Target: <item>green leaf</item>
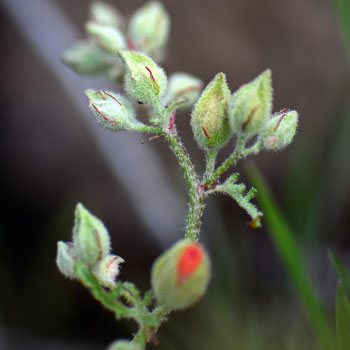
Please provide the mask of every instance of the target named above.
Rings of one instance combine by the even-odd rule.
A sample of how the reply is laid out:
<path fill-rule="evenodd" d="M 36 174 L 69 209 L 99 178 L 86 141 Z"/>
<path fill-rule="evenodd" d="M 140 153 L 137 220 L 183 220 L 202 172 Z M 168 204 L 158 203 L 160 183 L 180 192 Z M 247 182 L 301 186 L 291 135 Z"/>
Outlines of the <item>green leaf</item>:
<path fill-rule="evenodd" d="M 339 283 L 336 296 L 336 324 L 337 332 L 338 350 L 349 350 L 350 346 L 350 305 L 349 300 L 346 294 L 344 289 L 343 284 Z"/>
<path fill-rule="evenodd" d="M 235 184 L 238 179 L 239 174 L 234 174 L 229 177 L 227 181 L 222 185 L 217 186 L 214 190 L 215 192 L 219 192 L 230 195 L 237 203 L 240 206 L 251 216 L 252 220 L 249 225 L 253 228 L 261 227 L 261 218 L 263 215 L 263 213 L 259 211 L 255 205 L 250 202 L 256 195 L 257 191 L 255 188 L 251 188 L 246 194 L 246 187 L 243 183 Z"/>

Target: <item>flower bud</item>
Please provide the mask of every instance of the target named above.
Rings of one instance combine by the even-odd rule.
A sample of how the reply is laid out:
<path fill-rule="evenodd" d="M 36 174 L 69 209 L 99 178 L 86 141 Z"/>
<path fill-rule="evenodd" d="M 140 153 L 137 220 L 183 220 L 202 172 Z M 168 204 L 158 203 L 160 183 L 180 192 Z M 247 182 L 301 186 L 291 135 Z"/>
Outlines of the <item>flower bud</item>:
<path fill-rule="evenodd" d="M 91 36 L 99 47 L 104 50 L 110 53 L 116 53 L 120 50 L 124 50 L 127 47 L 125 39 L 122 33 L 115 27 L 107 25 L 92 21 L 88 21 L 86 24 L 86 30 Z"/>
<path fill-rule="evenodd" d="M 210 149 L 220 149 L 225 145 L 232 135 L 232 133 L 229 126 L 227 113 L 230 96 L 230 91 L 226 82 L 226 78 L 224 73 L 218 73 L 215 77 L 212 82 L 210 82 L 202 93 L 194 108 L 191 118 L 191 124 L 195 139 L 200 147 L 207 150 Z"/>
<path fill-rule="evenodd" d="M 76 257 L 83 262 L 91 266 L 95 266 L 100 261 L 110 252 L 110 239 L 109 234 L 101 221 L 90 213 L 80 202 L 76 207 L 75 214 L 75 220 L 73 230 L 73 246 Z"/>
<path fill-rule="evenodd" d="M 128 130 L 132 130 L 137 131 L 140 127 L 144 126 L 144 124 L 136 120 L 134 111 L 132 106 L 128 99 L 117 93 L 110 91 L 97 91 L 89 89 L 85 91 L 85 93 L 89 100 L 89 107 L 94 114 L 101 125 L 113 131 Z"/>
<path fill-rule="evenodd" d="M 61 273 L 67 277 L 72 279 L 76 278 L 75 269 L 76 258 L 75 258 L 73 250 L 72 243 L 70 242 L 67 243 L 62 241 L 58 241 L 60 242 L 57 242 L 57 251 L 56 262 L 57 266 Z"/>
<path fill-rule="evenodd" d="M 98 23 L 113 26 L 120 29 L 124 27 L 124 20 L 122 16 L 117 10 L 116 8 L 107 3 L 98 1 L 99 2 L 93 2 L 90 6 L 90 18 L 94 21 Z"/>
<path fill-rule="evenodd" d="M 151 279 L 153 291 L 158 303 L 165 306 L 170 310 L 177 310 L 184 309 L 193 305 L 204 295 L 211 276 L 211 267 L 209 257 L 200 243 L 193 243 L 186 240 L 181 240 L 159 257 L 153 265 Z"/>
<path fill-rule="evenodd" d="M 157 1 L 151 1 L 136 11 L 132 16 L 129 23 L 129 35 L 132 42 L 135 47 L 142 52 L 153 57 L 154 59 L 159 60 L 163 58 L 163 51 L 168 40 L 170 25 L 170 19 L 162 4 Z"/>
<path fill-rule="evenodd" d="M 167 84 L 167 78 L 165 72 L 149 57 L 139 52 L 125 51 L 120 52 L 120 56 L 126 66 L 127 70 L 125 77 L 125 89 L 129 94 L 140 102 L 154 104 L 158 103 L 166 92 Z"/>
<path fill-rule="evenodd" d="M 133 343 L 129 341 L 125 340 L 118 340 L 110 345 L 107 350 L 144 350 L 144 347 L 136 343 Z"/>
<path fill-rule="evenodd" d="M 124 259 L 118 256 L 114 255 L 107 255 L 97 264 L 94 270 L 95 274 L 102 284 L 108 287 L 115 285 L 116 279 L 119 274 L 120 268 L 119 264 L 124 262 Z"/>
<path fill-rule="evenodd" d="M 86 75 L 92 75 L 100 73 L 109 67 L 104 60 L 99 49 L 95 46 L 90 43 L 86 42 L 80 42 L 65 51 L 62 57 L 62 61 L 66 64 L 70 66 L 73 70 L 79 74 Z"/>
<path fill-rule="evenodd" d="M 198 100 L 203 84 L 201 80 L 189 74 L 183 73 L 175 73 L 169 76 L 168 88 L 164 103 L 169 104 L 173 102 L 178 103 L 179 107 L 178 109 L 186 109 L 190 107 Z"/>
<path fill-rule="evenodd" d="M 271 70 L 266 70 L 251 82 L 242 86 L 233 94 L 229 108 L 229 116 L 231 128 L 234 132 L 240 135 L 244 134 L 248 138 L 249 138 L 260 132 L 262 128 L 264 128 L 271 114 L 272 102 Z"/>
<path fill-rule="evenodd" d="M 298 113 L 293 110 L 288 110 L 280 112 L 269 120 L 266 128 L 263 132 L 263 147 L 267 150 L 279 150 L 285 147 L 290 144 L 295 134 L 298 121 Z"/>

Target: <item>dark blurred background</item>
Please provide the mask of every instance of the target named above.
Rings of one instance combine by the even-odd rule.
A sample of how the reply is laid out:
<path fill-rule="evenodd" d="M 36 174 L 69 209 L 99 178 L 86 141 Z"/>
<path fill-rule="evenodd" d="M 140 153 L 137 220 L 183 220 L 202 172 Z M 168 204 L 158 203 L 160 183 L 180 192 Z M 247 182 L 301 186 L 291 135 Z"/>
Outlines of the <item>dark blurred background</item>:
<path fill-rule="evenodd" d="M 103 81 L 79 77 L 60 62 L 59 53 L 84 35 L 83 27 L 88 15 L 89 1 L 2 0 L 0 8 L 1 45 L 0 68 L 1 121 L 0 134 L 1 177 L 0 230 L 0 349 L 102 349 L 115 338 L 130 337 L 134 324 L 126 322 L 116 323 L 112 314 L 102 308 L 81 285 L 63 278 L 55 266 L 56 241 L 70 239 L 75 204 L 80 201 L 104 221 L 111 234 L 115 253 L 125 258 L 121 278 L 131 280 L 145 290 L 149 288 L 149 275 L 152 262 L 163 250 L 183 234 L 187 195 L 183 177 L 165 142 L 161 140 L 140 144 L 146 138 L 127 134 L 113 135 L 94 124 L 83 95 L 84 89 L 108 86 Z M 286 215 L 304 253 L 308 268 L 332 320 L 336 280 L 327 260 L 327 250 L 334 249 L 348 266 L 350 262 L 349 209 L 349 106 L 350 82 L 346 51 L 331 0 L 240 0 L 202 1 L 162 1 L 171 17 L 172 26 L 167 59 L 163 66 L 167 72 L 185 71 L 199 77 L 207 84 L 219 70 L 226 73 L 232 91 L 267 68 L 273 70 L 274 111 L 288 106 L 300 112 L 298 133 L 292 145 L 284 152 L 259 154 L 256 160 Z M 316 349 L 317 345 L 281 263 L 264 228 L 254 231 L 245 226 L 249 218 L 233 201 L 225 197 L 217 197 L 209 200 L 205 213 L 202 236 L 213 258 L 214 274 L 208 294 L 199 305 L 187 311 L 175 314 L 159 333 L 160 349 Z M 188 112 L 176 116 L 180 133 L 199 169 L 203 169 L 203 155 L 192 139 Z M 129 17 L 144 1 L 109 1 Z M 243 161 L 238 168 L 245 181 Z M 224 160 L 231 146 L 219 156 Z"/>

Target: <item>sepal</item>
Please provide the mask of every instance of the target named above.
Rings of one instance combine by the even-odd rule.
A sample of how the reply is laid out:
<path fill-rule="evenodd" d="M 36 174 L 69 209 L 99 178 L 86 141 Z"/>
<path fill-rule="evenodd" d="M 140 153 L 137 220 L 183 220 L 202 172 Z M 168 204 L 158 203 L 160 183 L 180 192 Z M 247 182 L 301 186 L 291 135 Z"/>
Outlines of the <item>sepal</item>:
<path fill-rule="evenodd" d="M 90 6 L 90 18 L 94 21 L 98 23 L 115 27 L 121 29 L 124 27 L 124 19 L 123 17 L 116 8 L 105 2 L 95 1 Z"/>
<path fill-rule="evenodd" d="M 152 267 L 151 280 L 153 292 L 159 305 L 163 305 L 169 310 L 178 310 L 187 308 L 198 302 L 205 292 L 211 276 L 211 266 L 209 257 L 201 244 L 187 241 L 188 240 L 181 240 L 160 256 L 155 262 Z"/>
<path fill-rule="evenodd" d="M 180 109 L 183 110 L 191 107 L 198 99 L 203 86 L 203 82 L 198 78 L 186 73 L 174 73 L 169 77 L 168 84 L 168 88 L 167 93 L 164 100 L 164 104 L 169 105 L 175 104 L 176 109 Z"/>
<path fill-rule="evenodd" d="M 144 347 L 136 343 L 125 340 L 118 340 L 110 345 L 107 349 L 108 350 L 144 350 Z"/>
<path fill-rule="evenodd" d="M 110 25 L 103 24 L 93 21 L 88 21 L 85 26 L 86 30 L 94 40 L 99 47 L 108 53 L 117 54 L 119 50 L 125 50 L 127 46 L 125 39 L 123 35 L 117 28 Z"/>
<path fill-rule="evenodd" d="M 73 247 L 77 259 L 93 267 L 106 256 L 110 253 L 110 237 L 108 232 L 102 222 L 88 211 L 80 202 L 76 207 L 75 214 L 75 220 L 73 230 Z"/>
<path fill-rule="evenodd" d="M 69 278 L 74 279 L 76 278 L 75 267 L 76 262 L 76 258 L 74 254 L 73 247 L 71 242 L 66 242 L 61 241 L 57 242 L 57 249 L 56 264 L 58 268 L 62 274 Z"/>
<path fill-rule="evenodd" d="M 93 75 L 98 74 L 104 71 L 108 68 L 108 64 L 106 63 L 102 54 L 100 50 L 95 46 L 91 43 L 87 42 L 78 42 L 64 52 L 62 56 L 62 61 L 73 69 L 77 73 L 83 75 Z"/>
<path fill-rule="evenodd" d="M 164 70 L 160 67 L 149 57 L 141 53 L 132 51 L 121 51 L 119 54 L 127 69 L 127 72 L 125 76 L 125 88 L 128 93 L 131 96 L 141 103 L 148 103 L 154 105 L 159 105 L 166 91 L 167 85 L 167 78 Z"/>
<path fill-rule="evenodd" d="M 163 60 L 165 47 L 167 43 L 169 35 L 170 24 L 170 20 L 169 16 L 161 3 L 157 1 L 152 1 L 139 8 L 132 16 L 129 23 L 129 35 L 133 45 L 139 50 L 159 61 Z"/>
<path fill-rule="evenodd" d="M 206 150 L 213 149 L 217 150 L 223 147 L 228 141 L 232 135 L 228 121 L 228 117 L 227 113 L 230 96 L 230 91 L 226 82 L 226 76 L 222 73 L 218 73 L 214 78 L 212 82 L 210 82 L 202 93 L 193 110 L 191 117 L 191 124 L 195 139 L 200 147 Z"/>
<path fill-rule="evenodd" d="M 96 276 L 102 284 L 106 287 L 110 287 L 115 285 L 116 283 L 116 279 L 119 274 L 120 270 L 120 264 L 125 262 L 124 259 L 119 256 L 113 255 L 107 255 L 100 261 L 94 269 L 94 272 Z"/>
<path fill-rule="evenodd" d="M 263 147 L 267 150 L 280 150 L 289 145 L 292 141 L 296 132 L 299 117 L 297 112 L 293 110 L 283 110 L 276 114 L 269 120 L 265 130 L 264 130 L 262 134 L 263 142 Z"/>
<path fill-rule="evenodd" d="M 94 114 L 101 125 L 113 131 L 129 130 L 130 131 L 141 131 L 146 126 L 135 118 L 135 112 L 130 102 L 126 97 L 111 91 L 104 91 L 106 90 L 98 91 L 90 89 L 84 91 L 89 100 L 89 107 Z"/>
<path fill-rule="evenodd" d="M 271 70 L 266 70 L 251 82 L 242 86 L 233 94 L 229 108 L 229 116 L 231 128 L 237 135 L 243 135 L 248 139 L 261 131 L 265 126 L 271 115 L 272 103 L 272 95 L 271 74 Z"/>

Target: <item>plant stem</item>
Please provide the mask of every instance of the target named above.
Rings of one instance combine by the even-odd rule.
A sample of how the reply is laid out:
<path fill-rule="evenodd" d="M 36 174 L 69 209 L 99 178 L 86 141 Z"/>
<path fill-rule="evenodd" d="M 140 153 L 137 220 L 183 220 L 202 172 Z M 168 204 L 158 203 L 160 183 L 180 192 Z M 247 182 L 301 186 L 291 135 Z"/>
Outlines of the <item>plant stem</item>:
<path fill-rule="evenodd" d="M 201 219 L 204 208 L 204 196 L 200 188 L 200 182 L 197 175 L 193 165 L 187 152 L 180 139 L 175 132 L 168 132 L 168 139 L 172 150 L 177 158 L 179 164 L 183 170 L 188 187 L 190 200 L 187 221 L 186 229 L 185 238 L 195 242 L 198 238 L 200 229 Z"/>
<path fill-rule="evenodd" d="M 235 164 L 237 160 L 241 158 L 241 152 L 243 151 L 245 144 L 246 140 L 244 136 L 240 136 L 237 141 L 236 146 L 233 152 L 216 170 L 213 175 L 208 178 L 205 183 L 206 186 L 210 185 L 216 181 L 219 177 L 233 165 Z"/>
<path fill-rule="evenodd" d="M 217 151 L 215 150 L 209 150 L 207 154 L 206 164 L 206 168 L 205 172 L 203 176 L 202 182 L 204 182 L 213 174 L 215 167 L 216 159 L 217 155 Z"/>

